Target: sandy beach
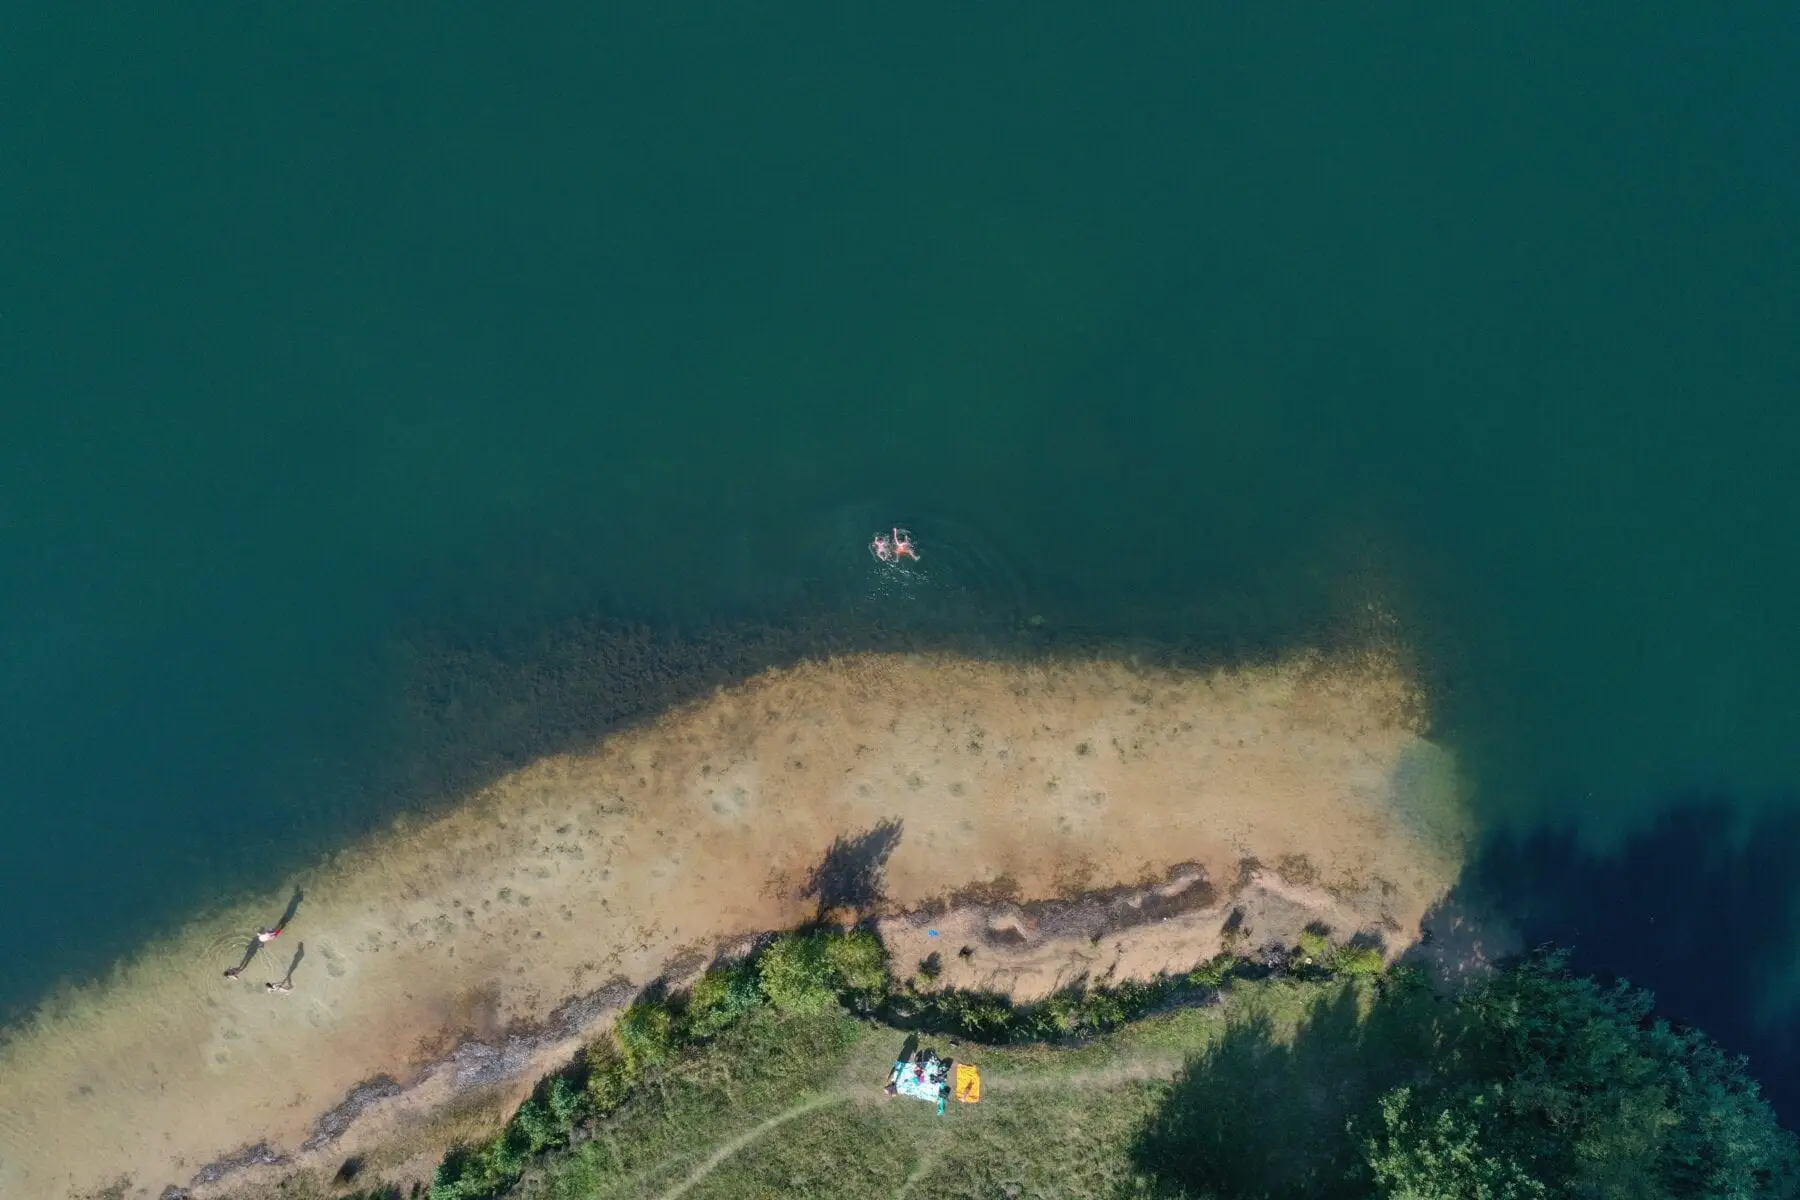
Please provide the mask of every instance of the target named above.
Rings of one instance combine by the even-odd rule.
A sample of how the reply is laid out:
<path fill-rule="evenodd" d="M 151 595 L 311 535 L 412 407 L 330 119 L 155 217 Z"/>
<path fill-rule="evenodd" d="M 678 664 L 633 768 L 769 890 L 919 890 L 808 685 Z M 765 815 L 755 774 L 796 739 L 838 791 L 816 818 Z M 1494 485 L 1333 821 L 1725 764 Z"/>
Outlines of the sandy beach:
<path fill-rule="evenodd" d="M 1193 673 L 1141 670 L 1117 662 L 1027 666 L 906 655 L 856 656 L 775 671 L 614 736 L 583 754 L 558 755 L 511 774 L 445 816 L 402 824 L 272 890 L 264 907 L 216 914 L 146 949 L 103 982 L 58 998 L 0 1046 L 0 1192 L 10 1197 L 157 1196 L 170 1186 L 193 1187 L 202 1167 L 253 1146 L 298 1165 L 331 1166 L 394 1118 L 378 1105 L 321 1144 L 319 1118 L 364 1082 L 384 1076 L 386 1091 L 450 1095 L 436 1064 L 468 1043 L 540 1026 L 570 998 L 655 979 L 671 961 L 700 962 L 744 935 L 790 925 L 814 914 L 809 876 L 838 840 L 884 828 L 892 850 L 886 859 L 884 908 L 904 912 L 978 885 L 1024 902 L 1168 876 L 1178 866 L 1225 887 L 1244 872 L 1246 858 L 1334 897 L 1402 946 L 1458 875 L 1468 830 L 1452 762 L 1424 736 L 1423 703 L 1402 670 L 1378 657 L 1304 658 L 1279 667 Z M 292 924 L 235 981 L 222 978 L 258 928 L 275 920 L 295 886 L 305 893 Z M 195 1195 L 242 1182 L 271 1167 L 197 1187 Z M 522 1092 L 535 1076 L 523 1070 L 504 1086 Z M 441 1093 L 415 1087 L 436 1071 Z M 292 968 L 292 991 L 270 991 Z"/>

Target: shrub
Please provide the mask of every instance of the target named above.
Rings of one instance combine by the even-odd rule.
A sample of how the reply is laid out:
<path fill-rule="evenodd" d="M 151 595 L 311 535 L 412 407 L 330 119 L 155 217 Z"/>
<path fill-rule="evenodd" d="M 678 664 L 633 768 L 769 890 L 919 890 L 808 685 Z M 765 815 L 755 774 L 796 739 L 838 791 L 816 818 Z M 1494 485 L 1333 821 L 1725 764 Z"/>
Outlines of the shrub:
<path fill-rule="evenodd" d="M 888 960 L 885 947 L 874 933 L 862 929 L 835 936 L 825 935 L 824 957 L 838 989 L 853 993 L 867 1001 L 878 1001 L 888 988 Z"/>
<path fill-rule="evenodd" d="M 1326 935 L 1313 929 L 1308 929 L 1300 935 L 1298 944 L 1301 955 L 1313 964 L 1324 964 L 1329 960 L 1331 953 L 1330 941 Z"/>
<path fill-rule="evenodd" d="M 617 1109 L 629 1096 L 639 1078 L 621 1053 L 613 1037 L 607 1037 L 589 1047 L 587 1052 L 588 1068 L 587 1090 L 589 1101 L 597 1115 L 605 1115 Z"/>
<path fill-rule="evenodd" d="M 1331 968 L 1338 975 L 1349 977 L 1370 977 L 1380 974 L 1385 966 L 1385 960 L 1380 951 L 1372 947 L 1360 946 L 1346 946 L 1337 951 L 1331 961 Z"/>
<path fill-rule="evenodd" d="M 566 1137 L 583 1116 L 586 1102 L 585 1097 L 565 1073 L 552 1078 L 545 1095 L 546 1103 L 550 1114 L 562 1136 Z"/>
<path fill-rule="evenodd" d="M 617 1019 L 614 1032 L 626 1063 L 634 1075 L 641 1076 L 645 1068 L 662 1063 L 667 1059 L 675 1048 L 677 1039 L 674 1017 L 666 1004 L 653 1000 L 640 1000 L 629 1006 Z"/>
<path fill-rule="evenodd" d="M 1221 952 L 1189 973 L 1187 980 L 1191 985 L 1209 987 L 1217 989 L 1225 984 L 1236 970 L 1238 959 L 1228 952 Z"/>
<path fill-rule="evenodd" d="M 1168 984 L 1160 978 L 1152 981 L 1126 979 L 1108 990 L 1116 1003 L 1118 1015 L 1115 1019 L 1120 1023 L 1134 1019 L 1161 1001 L 1169 989 Z"/>
<path fill-rule="evenodd" d="M 770 944 L 758 958 L 757 967 L 762 990 L 771 1002 L 782 1011 L 798 1015 L 820 1015 L 836 1001 L 837 975 L 827 949 L 828 934 L 811 932 L 785 934 Z"/>
<path fill-rule="evenodd" d="M 1031 1037 L 1043 1040 L 1055 1040 L 1073 1034 L 1081 1026 L 1083 997 L 1078 991 L 1065 991 L 1057 993 L 1034 1005 L 1027 1011 L 1026 1028 Z"/>
<path fill-rule="evenodd" d="M 1384 990 L 1399 993 L 1422 991 L 1430 986 L 1429 977 L 1423 968 L 1414 963 L 1399 962 L 1387 968 L 1379 980 Z"/>
<path fill-rule="evenodd" d="M 479 1150 L 469 1147 L 458 1147 L 449 1153 L 436 1169 L 429 1191 L 430 1200 L 483 1200 L 500 1192 L 516 1180 L 528 1158 L 549 1141 L 534 1144 L 534 1135 L 549 1131 L 548 1113 L 537 1100 L 527 1102 L 496 1138 Z"/>
<path fill-rule="evenodd" d="M 509 1132 L 517 1130 L 516 1139 L 521 1142 L 528 1153 L 534 1153 L 559 1140 L 562 1131 L 553 1119 L 546 1103 L 534 1097 L 526 1101 L 515 1114 L 509 1125 Z"/>
<path fill-rule="evenodd" d="M 482 1195 L 499 1189 L 516 1178 L 533 1149 L 528 1131 L 515 1117 L 489 1146 L 483 1158 L 484 1174 L 480 1178 L 482 1188 L 474 1194 Z"/>
<path fill-rule="evenodd" d="M 988 1040 L 998 1040 L 1013 1024 L 1016 1012 L 1006 997 L 979 993 L 965 993 L 954 996 L 954 1015 L 961 1027 L 971 1036 Z"/>
<path fill-rule="evenodd" d="M 764 997 L 759 987 L 756 966 L 747 960 L 712 968 L 694 985 L 688 1007 L 688 1034 L 696 1039 L 714 1036 L 763 1003 Z"/>
<path fill-rule="evenodd" d="M 468 1177 L 480 1170 L 479 1158 L 469 1147 L 459 1146 L 450 1151 L 436 1169 L 428 1194 L 431 1200 L 462 1200 L 479 1195 L 479 1181 Z"/>
<path fill-rule="evenodd" d="M 1104 1032 L 1122 1023 L 1125 1018 L 1125 1009 L 1117 995 L 1105 990 L 1094 990 L 1085 996 L 1080 1015 L 1083 1033 Z"/>

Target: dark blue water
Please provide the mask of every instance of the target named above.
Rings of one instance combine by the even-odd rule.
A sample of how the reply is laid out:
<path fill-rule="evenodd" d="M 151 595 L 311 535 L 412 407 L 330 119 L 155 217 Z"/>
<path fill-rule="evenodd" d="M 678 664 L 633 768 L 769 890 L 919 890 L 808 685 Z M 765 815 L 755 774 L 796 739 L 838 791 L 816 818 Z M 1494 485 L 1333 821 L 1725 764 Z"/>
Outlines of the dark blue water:
<path fill-rule="evenodd" d="M 398 696 L 440 688 L 470 661 L 419 645 L 480 646 L 488 661 L 570 619 L 641 619 L 671 638 L 710 620 L 769 622 L 822 607 L 876 624 L 937 604 L 943 628 L 1046 614 L 1051 625 L 1279 649 L 1377 600 L 1401 616 L 1495 826 L 1572 827 L 1581 855 L 1621 846 L 1699 788 L 1746 821 L 1787 806 L 1800 782 L 1795 461 L 1800 439 L 1799 22 L 1782 6 L 1651 16 L 1635 5 L 1297 19 L 1171 4 L 1097 17 L 1091 7 L 989 6 L 885 21 L 859 12 L 683 5 L 677 15 L 623 16 L 598 6 L 438 7 L 426 18 L 316 6 L 249 5 L 199 18 L 54 9 L 13 20 L 0 73 L 0 563 L 0 954 L 11 966 L 0 997 L 19 1004 L 218 897 L 268 879 L 432 793 L 383 773 L 421 743 Z M 948 568 L 936 597 L 868 597 L 860 544 L 888 520 L 905 520 Z M 1793 982 L 1773 971 L 1743 1003 L 1745 1041 L 1789 1012 Z M 1640 959 L 1687 971 L 1640 930 Z"/>

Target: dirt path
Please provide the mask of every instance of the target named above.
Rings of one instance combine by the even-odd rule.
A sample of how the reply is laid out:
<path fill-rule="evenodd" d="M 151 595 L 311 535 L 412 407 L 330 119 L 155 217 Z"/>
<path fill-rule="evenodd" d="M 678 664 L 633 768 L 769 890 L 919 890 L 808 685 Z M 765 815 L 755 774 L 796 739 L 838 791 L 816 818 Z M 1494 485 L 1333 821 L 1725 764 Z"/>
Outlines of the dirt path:
<path fill-rule="evenodd" d="M 902 1200 L 911 1193 L 912 1189 L 932 1171 L 942 1159 L 942 1152 L 934 1147 L 921 1155 L 919 1162 L 903 1181 L 894 1195 L 893 1200 Z"/>
<path fill-rule="evenodd" d="M 784 1123 L 829 1104 L 851 1100 L 853 1096 L 839 1091 L 819 1095 L 769 1118 L 751 1129 L 725 1143 L 697 1167 L 685 1180 L 661 1195 L 660 1200 L 675 1200 L 693 1188 L 724 1161 Z"/>
<path fill-rule="evenodd" d="M 983 1081 L 987 1094 L 1004 1095 L 1010 1092 L 1055 1089 L 1082 1089 L 1113 1086 L 1125 1082 L 1171 1078 L 1184 1066 L 1184 1060 L 1163 1054 L 1147 1054 L 1140 1058 L 1121 1061 L 1102 1068 L 1059 1074 L 1045 1072 L 1040 1075 L 1002 1077 Z"/>

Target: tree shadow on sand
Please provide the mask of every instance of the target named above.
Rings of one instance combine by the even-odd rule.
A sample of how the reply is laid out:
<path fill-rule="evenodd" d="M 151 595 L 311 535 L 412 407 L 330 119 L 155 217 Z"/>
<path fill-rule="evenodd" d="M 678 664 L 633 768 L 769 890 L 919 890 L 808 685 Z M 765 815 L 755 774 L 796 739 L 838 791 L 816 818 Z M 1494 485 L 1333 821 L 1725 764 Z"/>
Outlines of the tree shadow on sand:
<path fill-rule="evenodd" d="M 902 821 L 890 818 L 859 834 L 838 836 L 799 893 L 801 897 L 816 900 L 820 919 L 833 910 L 851 909 L 862 915 L 875 908 L 885 897 L 885 865 L 902 837 Z"/>
<path fill-rule="evenodd" d="M 1306 1009 L 1291 1037 L 1284 1037 L 1276 1014 L 1260 1010 L 1235 1019 L 1221 1039 L 1190 1061 L 1133 1147 L 1134 1165 L 1151 1181 L 1153 1195 L 1164 1197 L 1298 1198 L 1367 1196 L 1369 1183 L 1360 1175 L 1357 1143 L 1346 1123 L 1371 1111 L 1382 1092 L 1413 1079 L 1418 1068 L 1447 1038 L 1456 1010 L 1424 990 L 1343 987 L 1320 997 Z"/>

